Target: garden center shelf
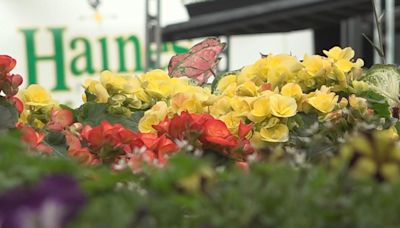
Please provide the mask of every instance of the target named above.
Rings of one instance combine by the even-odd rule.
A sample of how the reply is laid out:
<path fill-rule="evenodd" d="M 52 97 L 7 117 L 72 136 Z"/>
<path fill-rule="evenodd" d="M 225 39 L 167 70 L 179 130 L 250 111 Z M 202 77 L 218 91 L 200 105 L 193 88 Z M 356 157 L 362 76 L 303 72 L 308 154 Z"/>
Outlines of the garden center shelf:
<path fill-rule="evenodd" d="M 342 20 L 372 12 L 372 7 L 371 0 L 266 0 L 216 0 L 212 1 L 197 2 L 186 5 L 190 16 L 190 21 L 169 25 L 162 29 L 162 40 L 169 41 L 210 36 L 251 34 L 264 33 L 285 32 L 310 28 L 315 29 L 337 24 Z M 400 5 L 400 1 L 396 1 L 396 5 Z"/>

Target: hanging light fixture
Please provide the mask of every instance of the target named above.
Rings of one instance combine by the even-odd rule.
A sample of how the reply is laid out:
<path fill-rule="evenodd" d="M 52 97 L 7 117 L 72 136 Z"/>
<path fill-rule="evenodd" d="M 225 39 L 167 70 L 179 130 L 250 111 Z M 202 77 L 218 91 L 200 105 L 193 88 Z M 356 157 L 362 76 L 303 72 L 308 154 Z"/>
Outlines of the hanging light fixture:
<path fill-rule="evenodd" d="M 98 23 L 102 21 L 103 18 L 101 14 L 98 9 L 101 3 L 101 0 L 87 0 L 87 1 L 92 9 L 95 11 L 95 19 Z"/>

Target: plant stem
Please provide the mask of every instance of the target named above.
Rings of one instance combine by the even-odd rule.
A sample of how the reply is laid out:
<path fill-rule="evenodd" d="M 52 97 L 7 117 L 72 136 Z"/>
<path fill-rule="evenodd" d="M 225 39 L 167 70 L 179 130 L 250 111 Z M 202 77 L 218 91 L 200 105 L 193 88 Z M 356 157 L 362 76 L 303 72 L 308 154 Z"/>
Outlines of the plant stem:
<path fill-rule="evenodd" d="M 380 54 L 381 59 L 381 63 L 385 64 L 385 54 L 383 45 L 383 41 L 382 37 L 383 37 L 382 33 L 381 24 L 376 8 L 375 0 L 370 0 L 372 1 L 374 16 L 376 26 L 378 31 L 379 43 L 379 47 L 380 51 L 378 51 L 379 56 Z"/>

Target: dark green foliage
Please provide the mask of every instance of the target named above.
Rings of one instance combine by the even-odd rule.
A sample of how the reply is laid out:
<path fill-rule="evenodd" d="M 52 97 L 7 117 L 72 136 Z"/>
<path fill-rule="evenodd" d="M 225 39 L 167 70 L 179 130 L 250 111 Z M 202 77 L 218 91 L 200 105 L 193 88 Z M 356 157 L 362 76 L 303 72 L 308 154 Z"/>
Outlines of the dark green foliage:
<path fill-rule="evenodd" d="M 107 121 L 112 124 L 117 124 L 117 123 L 121 124 L 125 127 L 130 129 L 134 131 L 138 131 L 137 127 L 140 119 L 144 113 L 143 111 L 136 111 L 128 117 L 122 115 L 114 114 L 107 112 L 107 104 L 96 103 L 92 102 L 89 102 L 84 104 L 75 111 L 77 117 L 77 121 L 85 125 L 86 124 L 93 126 L 93 127 L 99 125 L 103 121 Z"/>
<path fill-rule="evenodd" d="M 18 118 L 18 113 L 16 109 L 13 105 L 6 101 L 0 100 L 0 132 L 4 131 L 11 128 L 14 128 Z"/>
<path fill-rule="evenodd" d="M 371 109 L 373 109 L 375 113 L 378 117 L 389 118 L 391 117 L 390 106 L 388 102 L 385 98 L 385 97 L 376 92 L 372 90 L 368 90 L 361 93 L 362 94 L 357 94 L 357 96 L 367 99 L 369 105 Z"/>
<path fill-rule="evenodd" d="M 63 173 L 74 175 L 89 198 L 88 204 L 76 219 L 70 223 L 70 227 L 325 227 L 395 227 L 400 225 L 398 214 L 400 207 L 400 183 L 379 183 L 372 181 L 360 182 L 348 178 L 321 166 L 316 166 L 310 169 L 297 169 L 281 163 L 260 163 L 253 166 L 248 172 L 227 166 L 225 170 L 215 169 L 207 159 L 184 155 L 174 156 L 164 169 L 146 168 L 142 174 L 110 171 L 109 167 L 86 167 L 57 156 L 47 157 L 26 153 L 25 149 L 20 143 L 16 132 L 0 136 L 0 192 L 17 186 L 33 184 L 43 177 L 53 173 Z"/>

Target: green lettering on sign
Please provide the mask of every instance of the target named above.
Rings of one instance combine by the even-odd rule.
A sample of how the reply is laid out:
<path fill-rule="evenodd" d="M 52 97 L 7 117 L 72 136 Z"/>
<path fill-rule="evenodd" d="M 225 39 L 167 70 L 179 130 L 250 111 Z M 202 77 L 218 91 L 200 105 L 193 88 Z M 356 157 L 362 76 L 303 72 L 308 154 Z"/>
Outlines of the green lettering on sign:
<path fill-rule="evenodd" d="M 73 50 L 77 48 L 79 42 L 83 45 L 84 49 L 84 51 L 73 58 L 70 65 L 72 74 L 77 75 L 81 75 L 85 73 L 92 74 L 94 74 L 95 71 L 93 66 L 92 55 L 91 45 L 88 39 L 87 39 L 83 37 L 79 37 L 72 39 L 70 43 L 70 48 Z M 80 70 L 78 65 L 80 60 L 84 61 L 84 65 Z"/>
<path fill-rule="evenodd" d="M 180 46 L 175 42 L 172 42 L 173 50 L 176 54 L 181 54 L 186 53 L 190 50 L 186 47 Z"/>
<path fill-rule="evenodd" d="M 63 39 L 63 34 L 64 28 L 51 28 L 47 29 L 51 32 L 53 38 L 54 54 L 46 55 L 39 56 L 36 52 L 35 39 L 35 34 L 38 29 L 21 29 L 20 31 L 24 34 L 27 53 L 28 73 L 28 84 L 33 84 L 37 83 L 37 64 L 41 61 L 54 61 L 56 70 L 56 86 L 52 89 L 57 91 L 64 90 L 68 90 L 65 80 L 64 58 Z"/>
<path fill-rule="evenodd" d="M 107 70 L 109 69 L 108 60 L 108 55 L 107 42 L 107 38 L 105 37 L 103 37 L 99 39 L 100 44 L 101 48 L 102 58 L 102 70 Z"/>
<path fill-rule="evenodd" d="M 134 71 L 143 71 L 143 67 L 141 61 L 140 45 L 139 41 L 137 37 L 133 35 L 131 35 L 126 39 L 123 37 L 117 37 L 116 40 L 118 45 L 119 55 L 119 72 L 126 72 L 128 71 L 126 66 L 125 59 L 125 47 L 128 41 L 132 43 L 134 50 L 135 63 L 135 67 Z"/>

